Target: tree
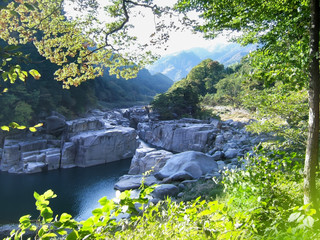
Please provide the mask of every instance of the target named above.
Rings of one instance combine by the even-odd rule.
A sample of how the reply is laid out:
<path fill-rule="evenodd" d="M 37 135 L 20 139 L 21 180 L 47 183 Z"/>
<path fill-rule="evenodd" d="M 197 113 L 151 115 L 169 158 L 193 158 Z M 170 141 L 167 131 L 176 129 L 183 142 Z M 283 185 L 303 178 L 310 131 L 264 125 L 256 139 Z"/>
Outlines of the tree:
<path fill-rule="evenodd" d="M 251 63 L 255 70 L 252 75 L 262 80 L 267 84 L 271 84 L 276 81 L 281 81 L 285 83 L 291 83 L 292 89 L 300 89 L 305 87 L 309 87 L 309 125 L 305 164 L 305 204 L 310 203 L 317 204 L 315 178 L 316 164 L 318 157 L 319 119 L 319 66 L 318 57 L 319 51 L 318 47 L 319 41 L 319 0 L 306 1 L 292 0 L 288 1 L 276 0 L 272 1 L 256 0 L 245 1 L 235 0 L 230 1 L 184 0 L 179 0 L 177 6 L 180 11 L 196 10 L 200 12 L 204 22 L 194 27 L 199 31 L 204 32 L 207 37 L 213 37 L 224 31 L 230 31 L 242 33 L 235 39 L 242 44 L 258 43 L 261 47 L 251 55 Z"/>
<path fill-rule="evenodd" d="M 148 44 L 139 44 L 136 37 L 128 32 L 131 26 L 129 20 L 132 15 L 137 14 L 135 8 L 141 7 L 150 9 L 155 15 L 160 18 L 163 12 L 167 12 L 167 8 L 161 8 L 154 4 L 152 0 L 138 0 L 134 1 L 128 0 L 115 0 L 105 3 L 104 10 L 105 17 L 111 21 L 107 22 L 103 22 L 98 19 L 98 11 L 99 5 L 97 0 L 71 0 L 84 17 L 71 18 L 67 19 L 63 13 L 65 1 L 63 0 L 52 1 L 46 0 L 13 0 L 5 7 L 1 7 L 0 16 L 0 38 L 8 42 L 9 45 L 17 46 L 22 44 L 31 43 L 35 46 L 41 55 L 60 67 L 55 73 L 55 80 L 63 82 L 64 87 L 77 86 L 88 79 L 92 79 L 103 74 L 103 69 L 108 68 L 110 74 L 128 79 L 135 76 L 140 68 L 154 59 L 150 52 L 145 50 Z M 163 22 L 158 21 L 156 25 L 156 30 L 151 39 L 151 44 L 157 44 L 162 41 L 165 41 L 168 37 L 164 29 Z M 135 51 L 130 47 L 135 42 Z"/>
<path fill-rule="evenodd" d="M 151 103 L 153 109 L 157 111 L 160 115 L 160 118 L 165 120 L 170 119 L 175 119 L 183 117 L 194 117 L 198 113 L 200 109 L 198 105 L 199 103 L 199 96 L 197 92 L 197 89 L 189 84 L 187 85 L 171 88 L 165 93 L 160 94 L 156 95 L 154 99 Z"/>
<path fill-rule="evenodd" d="M 44 58 L 57 66 L 54 71 L 55 79 L 63 83 L 63 87 L 68 89 L 72 86 L 78 86 L 87 80 L 96 78 L 106 72 L 119 78 L 122 77 L 126 79 L 135 77 L 139 70 L 155 58 L 148 49 L 148 45 L 160 44 L 166 41 L 168 37 L 161 19 L 162 14 L 166 13 L 172 16 L 168 8 L 161 8 L 154 4 L 152 0 L 120 0 L 105 1 L 105 6 L 99 6 L 99 0 L 58 0 L 54 1 L 48 0 L 5 0 L 0 2 L 0 38 L 6 42 L 7 46 L 0 47 L 0 76 L 3 81 L 0 91 L 6 92 L 8 83 L 14 83 L 17 79 L 26 82 L 28 74 L 39 80 L 40 75 L 36 70 L 32 70 L 28 73 L 21 66 L 25 64 L 32 64 L 34 60 L 29 57 L 30 53 L 20 51 L 21 46 L 36 48 L 39 54 Z M 150 38 L 150 44 L 142 44 L 137 42 L 137 38 L 128 31 L 131 27 L 130 22 L 132 15 L 139 14 L 141 8 L 149 9 L 155 16 L 155 31 Z M 49 82 L 46 90 L 44 86 L 47 79 L 38 84 L 46 93 L 41 93 L 39 97 L 45 99 L 39 102 L 48 110 L 47 106 L 56 107 L 56 102 L 61 101 L 66 97 L 70 97 L 72 93 L 56 95 L 53 103 L 48 86 L 53 86 Z M 64 9 L 68 2 L 74 3 L 74 9 L 79 12 L 81 16 L 71 18 L 66 17 Z M 103 9 L 107 21 L 103 22 L 98 16 L 98 8 Z M 66 106 L 58 108 L 65 113 L 70 113 Z M 78 104 L 77 108 L 85 108 L 85 104 Z M 66 101 L 69 106 L 74 103 L 71 101 Z M 132 51 L 131 45 L 135 45 L 135 51 Z M 9 126 L 4 126 L 4 130 L 9 130 Z M 34 114 L 29 113 L 29 119 Z M 86 102 L 86 97 L 81 99 Z M 17 113 L 23 113 L 20 109 Z"/>
<path fill-rule="evenodd" d="M 310 58 L 309 79 L 309 124 L 307 145 L 305 162 L 304 183 L 304 200 L 305 204 L 313 202 L 314 204 L 319 205 L 317 201 L 316 182 L 315 180 L 316 176 L 316 170 L 319 154 L 319 98 L 320 90 L 319 67 L 319 16 L 320 12 L 319 7 L 319 0 L 310 0 L 310 11 L 311 15 L 310 30 Z"/>

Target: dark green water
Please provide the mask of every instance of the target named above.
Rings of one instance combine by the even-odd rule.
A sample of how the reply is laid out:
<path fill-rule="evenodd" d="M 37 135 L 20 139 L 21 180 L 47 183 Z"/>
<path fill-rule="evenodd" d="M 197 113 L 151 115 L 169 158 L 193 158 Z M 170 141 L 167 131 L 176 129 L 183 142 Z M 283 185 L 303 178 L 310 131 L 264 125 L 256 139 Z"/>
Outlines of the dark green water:
<path fill-rule="evenodd" d="M 18 222 L 20 216 L 30 214 L 35 218 L 38 216 L 35 205 L 35 201 L 33 197 L 33 191 L 43 194 L 46 190 L 51 189 L 59 196 L 49 202 L 54 214 L 66 212 L 72 215 L 78 220 L 82 220 L 91 216 L 91 211 L 99 206 L 98 200 L 106 195 L 109 199 L 115 197 L 115 193 L 113 186 L 120 176 L 127 173 L 130 165 L 130 159 L 112 163 L 86 168 L 78 168 L 58 170 L 49 172 L 29 175 L 17 175 L 0 172 L 0 226 Z"/>

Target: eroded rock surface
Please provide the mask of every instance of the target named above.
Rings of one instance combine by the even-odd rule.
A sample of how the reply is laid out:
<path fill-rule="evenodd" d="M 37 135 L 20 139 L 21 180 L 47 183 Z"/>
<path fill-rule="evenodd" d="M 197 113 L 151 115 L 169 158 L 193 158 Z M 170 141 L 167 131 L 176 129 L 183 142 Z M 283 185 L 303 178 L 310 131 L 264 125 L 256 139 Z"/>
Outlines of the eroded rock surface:
<path fill-rule="evenodd" d="M 200 178 L 201 176 L 206 174 L 212 172 L 218 171 L 218 166 L 211 156 L 209 156 L 201 152 L 191 151 L 180 153 L 173 156 L 168 160 L 164 166 L 159 172 L 155 174 L 155 177 L 160 180 L 165 180 L 167 183 L 170 178 L 173 181 L 179 180 L 180 181 Z"/>
<path fill-rule="evenodd" d="M 61 168 L 80 167 L 86 167 L 115 161 L 133 157 L 135 151 L 139 144 L 137 138 L 137 134 L 135 129 L 128 127 L 119 126 L 108 120 L 105 114 L 96 114 L 90 117 L 70 121 L 66 121 L 60 116 L 54 115 L 46 119 L 45 129 L 36 133 L 34 137 L 29 133 L 23 137 L 7 137 L 4 142 L 0 166 L 0 170 L 12 173 L 33 173 Z"/>
<path fill-rule="evenodd" d="M 217 131 L 212 125 L 204 123 L 198 123 L 202 121 L 197 120 L 195 124 L 189 121 L 185 122 L 182 120 L 179 121 L 170 121 L 150 122 L 138 123 L 138 129 L 139 137 L 144 141 L 157 147 L 159 147 L 169 151 L 178 152 L 182 152 L 191 150 L 204 152 L 208 151 L 211 145 L 214 141 L 216 136 Z"/>
<path fill-rule="evenodd" d="M 137 149 L 135 154 L 131 162 L 130 171 L 129 169 L 129 174 L 142 174 L 148 171 L 152 170 L 152 172 L 157 172 L 164 166 L 167 161 L 173 154 L 173 153 L 163 150 L 157 150 L 154 148 L 140 148 L 138 149 Z"/>

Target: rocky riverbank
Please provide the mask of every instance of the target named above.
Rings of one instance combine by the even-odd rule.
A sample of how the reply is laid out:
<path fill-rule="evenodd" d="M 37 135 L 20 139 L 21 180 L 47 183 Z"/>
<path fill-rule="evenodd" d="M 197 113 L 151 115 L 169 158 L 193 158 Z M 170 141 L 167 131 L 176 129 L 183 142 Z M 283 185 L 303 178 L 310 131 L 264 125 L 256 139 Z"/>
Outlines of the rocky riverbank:
<path fill-rule="evenodd" d="M 132 158 L 131 166 L 128 174 L 120 178 L 114 188 L 119 190 L 136 189 L 140 187 L 143 177 L 146 185 L 159 184 L 154 193 L 157 199 L 169 195 L 177 195 L 184 185 L 200 179 L 210 179 L 221 176 L 221 171 L 244 167 L 245 163 L 237 160 L 252 150 L 253 146 L 269 138 L 265 135 L 255 135 L 246 131 L 245 127 L 249 121 L 237 121 L 229 120 L 221 121 L 216 119 L 202 120 L 186 118 L 178 120 L 164 121 L 159 121 L 156 114 L 152 113 L 145 107 L 135 107 L 127 109 L 121 109 L 105 112 L 97 110 L 91 111 L 86 117 L 70 121 L 66 121 L 63 116 L 55 113 L 46 118 L 44 126 L 37 133 L 27 133 L 9 136 L 4 139 L 0 169 L 12 173 L 31 173 L 54 170 L 59 168 L 86 167 L 102 164 L 128 158 Z M 140 144 L 140 140 L 148 144 Z"/>
<path fill-rule="evenodd" d="M 252 120 L 240 121 L 227 120 L 223 121 L 215 119 L 205 120 L 191 119 L 187 118 L 178 120 L 166 121 L 150 120 L 146 121 L 147 117 L 142 118 L 142 120 L 136 119 L 138 123 L 136 128 L 139 138 L 154 148 L 143 146 L 138 148 L 132 160 L 130 169 L 127 175 L 120 178 L 115 188 L 121 191 L 129 189 L 136 189 L 140 187 L 142 180 L 147 185 L 159 184 L 153 193 L 154 199 L 160 199 L 166 196 L 176 196 L 189 184 L 201 179 L 212 179 L 213 177 L 220 178 L 222 171 L 229 169 L 244 168 L 246 163 L 238 160 L 246 154 L 252 152 L 252 147 L 261 142 L 268 140 L 271 136 L 252 134 L 246 131 L 245 126 Z"/>
<path fill-rule="evenodd" d="M 122 116 L 121 110 L 117 111 L 106 112 L 92 111 L 88 117 L 70 121 L 66 121 L 63 116 L 54 113 L 44 121 L 44 127 L 35 133 L 25 132 L 19 132 L 18 134 L 7 136 L 4 140 L 1 157 L 0 168 L 1 171 L 7 171 L 10 173 L 34 173 L 53 170 L 61 168 L 86 167 L 117 161 L 123 159 L 132 158 L 139 144 L 137 137 L 137 131 L 133 128 L 129 127 L 130 123 L 128 119 L 122 118 L 113 118 L 112 116 L 117 115 Z"/>

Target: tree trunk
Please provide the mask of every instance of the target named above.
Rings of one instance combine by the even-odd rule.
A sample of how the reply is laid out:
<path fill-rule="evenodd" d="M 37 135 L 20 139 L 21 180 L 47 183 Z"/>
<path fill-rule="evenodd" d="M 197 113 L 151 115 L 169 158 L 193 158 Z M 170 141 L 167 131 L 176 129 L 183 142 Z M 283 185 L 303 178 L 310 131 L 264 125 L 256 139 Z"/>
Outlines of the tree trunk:
<path fill-rule="evenodd" d="M 304 204 L 313 203 L 316 208 L 318 204 L 317 202 L 316 179 L 316 168 L 318 159 L 319 147 L 318 149 L 319 137 L 319 95 L 320 91 L 319 74 L 319 60 L 318 56 L 319 50 L 319 0 L 310 0 L 310 11 L 311 15 L 310 32 L 310 58 L 309 81 L 309 121 L 308 136 L 306 152 L 304 172 Z"/>

